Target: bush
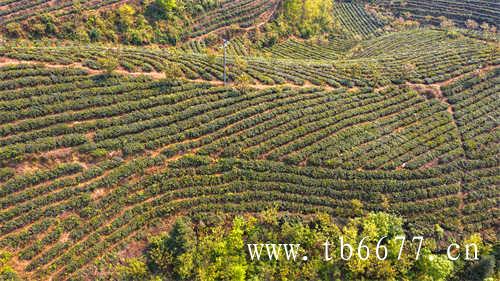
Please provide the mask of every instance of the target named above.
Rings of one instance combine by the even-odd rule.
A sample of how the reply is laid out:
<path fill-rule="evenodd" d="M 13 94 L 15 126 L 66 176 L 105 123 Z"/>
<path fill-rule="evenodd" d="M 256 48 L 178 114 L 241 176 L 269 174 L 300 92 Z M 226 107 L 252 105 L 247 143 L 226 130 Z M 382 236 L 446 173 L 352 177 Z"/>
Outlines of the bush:
<path fill-rule="evenodd" d="M 119 65 L 118 59 L 113 56 L 114 55 L 108 54 L 104 57 L 101 57 L 97 59 L 97 63 L 100 69 L 104 70 L 106 74 L 110 75 L 114 72 L 113 71 L 117 69 Z"/>
<path fill-rule="evenodd" d="M 145 150 L 145 145 L 142 143 L 127 143 L 129 144 L 125 144 L 122 150 L 124 155 L 127 156 L 141 153 L 142 152 Z"/>
<path fill-rule="evenodd" d="M 11 168 L 0 168 L 0 180 L 5 180 L 12 177 L 15 173 L 13 169 Z"/>
<path fill-rule="evenodd" d="M 138 259 L 133 258 L 131 259 L 127 259 L 126 263 L 127 264 L 122 266 L 118 266 L 117 270 L 119 277 L 120 275 L 120 280 L 140 281 L 145 280 L 148 274 L 148 270 L 146 264 Z"/>
<path fill-rule="evenodd" d="M 101 158 L 106 156 L 108 152 L 107 150 L 100 148 L 101 149 L 96 149 L 90 152 L 90 155 L 94 158 Z"/>
<path fill-rule="evenodd" d="M 177 167 L 181 168 L 186 167 L 196 167 L 201 166 L 208 165 L 212 163 L 212 159 L 210 157 L 191 154 L 187 154 L 180 159 L 173 163 L 172 164 L 173 167 Z"/>

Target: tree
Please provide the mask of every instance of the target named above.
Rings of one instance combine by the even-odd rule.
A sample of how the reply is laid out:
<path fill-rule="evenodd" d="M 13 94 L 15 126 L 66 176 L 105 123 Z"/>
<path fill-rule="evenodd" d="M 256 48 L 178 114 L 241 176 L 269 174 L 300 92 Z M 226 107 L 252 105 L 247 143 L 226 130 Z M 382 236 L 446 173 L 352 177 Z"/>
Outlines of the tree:
<path fill-rule="evenodd" d="M 178 80 L 183 77 L 184 74 L 183 73 L 180 67 L 177 63 L 169 62 L 165 64 L 165 65 L 163 73 L 164 73 L 165 77 L 166 80 L 173 81 Z"/>
<path fill-rule="evenodd" d="M 125 4 L 119 7 L 117 12 L 119 21 L 118 23 L 119 27 L 120 30 L 125 31 L 132 27 L 134 23 L 134 21 L 135 9 L 131 6 L 127 4 Z"/>
<path fill-rule="evenodd" d="M 53 16 L 49 14 L 42 14 L 39 18 L 39 19 L 45 26 L 45 31 L 46 35 L 57 35 L 59 34 L 57 26 L 59 25 L 59 24 Z"/>
<path fill-rule="evenodd" d="M 12 281 L 16 281 L 21 280 L 13 268 L 7 264 L 10 260 L 12 258 L 12 254 L 8 252 L 4 251 L 0 251 L 0 280 Z"/>
<path fill-rule="evenodd" d="M 444 238 L 444 231 L 440 225 L 439 224 L 435 224 L 434 229 L 434 231 L 436 235 L 437 239 L 441 239 Z"/>
<path fill-rule="evenodd" d="M 495 272 L 495 265 L 496 267 L 495 257 L 490 255 L 486 255 L 481 257 L 480 261 L 471 265 L 465 272 L 464 280 L 475 281 L 482 281 L 489 277 L 493 276 Z"/>
<path fill-rule="evenodd" d="M 76 28 L 75 32 L 76 40 L 80 41 L 81 42 L 87 43 L 91 41 L 91 40 L 87 31 L 84 27 L 80 26 Z"/>
<path fill-rule="evenodd" d="M 439 17 L 440 23 L 440 27 L 446 29 L 451 28 L 455 26 L 455 23 L 451 20 L 443 16 L 441 16 Z"/>
<path fill-rule="evenodd" d="M 121 280 L 125 280 L 136 281 L 146 280 L 147 275 L 148 277 L 148 272 L 146 264 L 138 259 L 133 258 L 131 259 L 127 259 L 126 261 L 126 265 L 120 266 L 119 266 L 117 270 Z"/>
<path fill-rule="evenodd" d="M 35 38 L 40 38 L 46 35 L 45 26 L 44 24 L 40 23 L 33 23 L 35 24 L 30 24 L 29 31 Z"/>
<path fill-rule="evenodd" d="M 18 22 L 11 22 L 7 24 L 6 23 L 5 29 L 6 27 L 7 34 L 9 37 L 16 38 L 22 37 L 23 31 L 22 27 L 21 26 Z"/>
<path fill-rule="evenodd" d="M 217 62 L 217 58 L 218 54 L 212 49 L 206 49 L 207 62 L 210 64 L 216 64 Z"/>
<path fill-rule="evenodd" d="M 244 93 L 249 90 L 249 86 L 252 80 L 250 76 L 245 73 L 243 73 L 237 77 L 234 82 L 234 87 L 241 92 Z"/>
<path fill-rule="evenodd" d="M 126 39 L 127 42 L 136 45 L 142 45 L 152 43 L 154 39 L 154 36 L 152 27 L 148 25 L 143 25 L 137 28 L 129 28 L 125 35 Z"/>
<path fill-rule="evenodd" d="M 416 275 L 416 280 L 429 281 L 444 281 L 450 276 L 453 271 L 454 266 L 452 261 L 450 261 L 447 257 L 433 254 L 427 249 L 422 249 L 422 255 L 417 262 L 417 267 L 418 272 Z"/>
<path fill-rule="evenodd" d="M 283 9 L 284 10 L 282 18 L 279 20 L 279 24 L 290 30 L 295 34 L 305 38 L 309 38 L 322 32 L 330 31 L 333 24 L 333 1 L 325 0 L 284 0 Z"/>
<path fill-rule="evenodd" d="M 173 10 L 177 8 L 177 1 L 175 0 L 155 0 L 154 5 L 155 9 L 157 12 L 159 17 L 162 18 L 167 18 L 168 16 Z"/>
<path fill-rule="evenodd" d="M 483 31 L 488 32 L 490 27 L 488 23 L 487 22 L 483 22 L 480 26 Z"/>
<path fill-rule="evenodd" d="M 175 222 L 170 234 L 152 238 L 151 245 L 148 250 L 148 257 L 153 267 L 163 272 L 172 272 L 181 280 L 189 280 L 192 275 L 194 263 L 193 252 L 195 248 L 195 234 L 189 220 L 185 219 L 180 219 Z"/>
<path fill-rule="evenodd" d="M 119 64 L 118 59 L 113 56 L 114 55 L 108 54 L 106 56 L 98 58 L 97 61 L 97 63 L 101 69 L 103 69 L 107 75 L 111 75 L 112 74 L 114 70 L 116 70 Z"/>
<path fill-rule="evenodd" d="M 353 205 L 352 206 L 353 214 L 356 216 L 362 215 L 363 213 L 363 204 L 360 200 L 356 199 L 354 199 L 349 202 Z"/>
<path fill-rule="evenodd" d="M 241 71 L 246 71 L 248 67 L 248 62 L 239 56 L 235 56 L 233 64 L 235 68 Z"/>
<path fill-rule="evenodd" d="M 395 238 L 404 234 L 402 218 L 384 213 L 371 213 L 348 220 L 341 229 L 335 225 L 335 221 L 330 215 L 321 214 L 305 217 L 281 214 L 274 208 L 257 216 L 247 215 L 243 217 L 199 216 L 195 225 L 190 219 L 182 218 L 175 222 L 171 231 L 151 239 L 146 253 L 150 271 L 144 276 L 144 268 L 139 259 L 130 264 L 120 272 L 126 272 L 128 276 L 140 276 L 145 280 L 156 274 L 168 280 L 329 280 L 408 280 L 441 281 L 448 280 L 454 269 L 454 264 L 446 256 L 432 253 L 427 242 L 422 245 L 420 258 L 416 261 L 413 254 L 418 246 L 407 241 L 401 258 L 397 254 L 401 246 L 401 240 Z M 269 241 L 284 241 L 291 244 L 301 244 L 296 256 L 300 258 L 307 253 L 310 258 L 307 262 L 287 260 L 282 257 L 278 260 L 260 262 L 252 261 L 246 244 L 265 243 Z M 470 277 L 477 278 L 491 276 L 494 260 L 492 256 L 479 263 Z M 348 261 L 341 258 L 340 247 L 340 236 L 344 244 L 349 244 L 353 251 Z M 329 261 L 325 261 L 325 241 L 331 242 L 328 252 Z M 261 257 L 266 255 L 264 249 Z"/>
<path fill-rule="evenodd" d="M 156 0 L 155 2 L 158 6 L 159 7 L 167 12 L 169 12 L 176 8 L 177 7 L 177 3 L 176 0 Z"/>

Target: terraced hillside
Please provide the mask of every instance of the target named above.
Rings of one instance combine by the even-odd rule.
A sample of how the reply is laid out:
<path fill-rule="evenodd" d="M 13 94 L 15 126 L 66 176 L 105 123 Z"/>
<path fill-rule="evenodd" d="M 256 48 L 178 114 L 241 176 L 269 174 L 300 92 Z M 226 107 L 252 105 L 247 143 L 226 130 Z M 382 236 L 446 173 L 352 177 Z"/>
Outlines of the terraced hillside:
<path fill-rule="evenodd" d="M 146 1 L 116 0 L 84 0 L 80 1 L 24 0 L 18 1 L 6 0 L 0 2 L 0 31 L 3 36 L 15 39 L 21 38 L 30 39 L 53 38 L 68 40 L 103 42 L 120 42 L 128 44 L 143 45 L 151 43 L 172 44 L 183 43 L 190 39 L 201 40 L 207 36 L 222 33 L 227 29 L 245 31 L 257 28 L 270 21 L 276 16 L 281 0 L 261 1 L 238 0 L 234 1 L 202 1 L 182 0 L 162 1 L 164 0 Z"/>
<path fill-rule="evenodd" d="M 254 83 L 267 85 L 282 84 L 305 85 L 310 84 L 334 87 L 345 86 L 365 86 L 386 85 L 391 82 L 400 83 L 407 81 L 415 83 L 433 83 L 445 81 L 459 75 L 490 64 L 495 65 L 499 64 L 499 53 L 495 44 L 485 44 L 480 41 L 467 38 L 452 39 L 447 36 L 446 32 L 434 30 L 423 30 L 394 33 L 367 41 L 348 53 L 349 59 L 325 60 L 324 57 L 335 56 L 328 47 L 309 48 L 312 60 L 294 59 L 270 59 L 258 57 L 248 58 L 244 66 L 238 65 L 231 56 L 227 59 L 231 69 L 228 79 L 233 80 L 243 73 L 248 75 Z M 94 69 L 99 69 L 98 59 L 108 56 L 118 57 L 121 66 L 125 71 L 149 73 L 154 76 L 162 76 L 161 72 L 165 63 L 175 63 L 181 68 L 186 78 L 191 80 L 202 79 L 208 81 L 223 81 L 223 59 L 202 54 L 176 53 L 155 49 L 137 48 L 110 49 L 90 45 L 85 46 L 51 47 L 12 47 L 0 48 L 0 54 L 12 59 L 24 61 L 38 61 L 56 64 L 69 65 L 73 64 Z M 299 53 L 303 47 L 296 43 L 296 50 L 290 50 L 290 54 Z M 278 55 L 280 46 L 270 51 Z"/>
<path fill-rule="evenodd" d="M 227 53 L 231 56 L 238 56 L 245 57 L 254 56 L 259 53 L 256 48 L 254 44 L 247 38 L 243 37 L 236 37 L 231 39 L 231 41 L 227 48 Z M 195 53 L 206 54 L 209 49 L 213 49 L 218 47 L 213 44 L 209 47 L 204 40 L 190 40 L 183 44 L 181 47 L 182 50 L 188 53 Z"/>
<path fill-rule="evenodd" d="M 454 20 L 459 25 L 464 26 L 467 20 L 473 20 L 480 24 L 485 22 L 497 26 L 500 21 L 500 3 L 495 0 L 466 0 L 462 1 L 456 0 L 406 0 L 402 1 L 386 0 L 379 0 L 374 3 L 386 7 L 394 11 L 399 15 L 407 12 L 417 19 L 426 20 L 426 16 L 431 16 L 430 21 L 436 24 L 440 22 L 438 18 L 441 16 Z"/>
<path fill-rule="evenodd" d="M 174 216 L 208 212 L 255 212 L 279 204 L 279 210 L 304 213 L 322 211 L 338 217 L 352 216 L 351 199 L 359 199 L 366 210 L 376 211 L 388 206 L 388 210 L 402 215 L 418 229 L 438 223 L 449 232 L 486 230 L 496 226 L 498 214 L 498 161 L 490 153 L 475 160 L 464 160 L 461 138 L 467 132 L 441 102 L 429 100 L 407 89 L 391 88 L 378 92 L 367 89 L 358 91 L 307 89 L 298 90 L 274 88 L 243 93 L 202 84 L 175 84 L 142 78 L 111 77 L 105 79 L 77 69 L 49 69 L 28 65 L 2 68 L 2 158 L 5 167 L 2 174 L 2 200 L 0 245 L 11 250 L 19 260 L 18 265 L 32 278 L 63 280 L 78 276 L 97 259 L 108 253 L 125 247 L 155 222 Z M 479 121 L 476 127 L 469 125 L 467 131 L 477 131 L 493 139 L 492 147 L 498 146 L 496 131 L 484 131 Z M 490 107 L 470 107 L 469 111 L 496 116 L 498 108 L 494 102 Z M 343 171 L 296 165 L 341 166 Z M 174 161 L 183 153 L 196 153 L 212 157 L 187 157 Z M 480 96 L 488 96 L 488 87 L 476 86 L 478 90 L 487 89 Z M 489 74 L 484 81 L 497 78 Z"/>
<path fill-rule="evenodd" d="M 442 95 L 430 96 L 417 93 L 404 85 L 373 89 L 269 88 L 244 92 L 202 83 L 175 83 L 143 77 L 94 74 L 87 70 L 26 64 L 1 67 L 1 93 L 0 158 L 2 162 L 0 244 L 14 252 L 24 273 L 33 278 L 64 280 L 78 276 L 95 260 L 112 251 L 118 251 L 159 220 L 200 212 L 255 212 L 277 204 L 282 211 L 305 213 L 321 211 L 340 217 L 352 217 L 351 199 L 360 200 L 367 211 L 385 210 L 402 215 L 417 232 L 432 230 L 437 222 L 452 235 L 495 228 L 498 222 L 498 112 L 498 67 L 477 75 L 467 75 L 444 87 Z"/>
<path fill-rule="evenodd" d="M 267 48 L 265 51 L 269 52 L 273 57 L 285 59 L 307 59 L 330 60 L 334 60 L 340 57 L 342 52 L 340 48 L 332 44 L 328 44 L 320 45 L 309 42 L 303 42 L 299 40 L 290 39 L 286 41 L 277 44 L 270 48 Z"/>
<path fill-rule="evenodd" d="M 198 7 L 178 6 L 201 11 L 192 23 L 186 40 L 170 46 L 163 44 L 136 46 L 105 42 L 3 40 L 0 46 L 0 281 L 8 267 L 24 280 L 104 280 L 131 259 L 142 256 L 152 236 L 168 232 L 175 221 L 183 217 L 204 218 L 198 227 L 207 233 L 212 220 L 222 220 L 224 214 L 239 215 L 276 210 L 284 215 L 328 214 L 340 227 L 363 214 L 382 211 L 402 218 L 407 236 L 423 235 L 436 258 L 446 252 L 445 244 L 479 236 L 490 245 L 498 240 L 500 185 L 500 48 L 496 39 L 470 36 L 462 29 L 428 27 L 383 28 L 385 23 L 366 11 L 363 2 L 337 1 L 333 4 L 335 19 L 296 17 L 309 24 L 300 27 L 286 22 L 279 12 L 287 6 L 304 12 L 312 2 L 254 1 L 236 0 Z M 44 11 L 60 15 L 70 14 L 74 7 L 64 1 L 0 1 L 0 23 L 19 22 Z M 125 35 L 151 31 L 145 24 L 145 17 L 128 4 L 115 19 Z M 455 13 L 457 1 L 406 1 L 405 9 L 447 7 L 451 19 L 464 20 Z M 462 0 L 463 10 L 476 3 L 469 17 L 496 18 L 496 3 Z M 232 39 L 227 51 L 228 85 L 223 83 L 224 63 L 215 33 L 223 32 Z M 156 36 L 176 34 L 169 21 L 176 17 L 173 7 L 155 28 L 168 27 L 164 33 L 151 32 Z M 107 1 L 81 1 L 82 10 L 95 9 L 116 3 Z M 466 263 L 454 263 L 447 275 L 465 273 Z M 404 12 L 398 1 L 376 1 L 381 5 Z M 319 24 L 329 25 L 313 36 L 314 27 Z M 487 246 L 480 255 L 492 253 L 494 246 Z M 116 280 L 149 280 L 143 276 Z M 135 16 L 142 25 L 134 26 Z"/>
<path fill-rule="evenodd" d="M 443 88 L 443 98 L 452 105 L 452 110 L 464 143 L 464 147 L 468 157 L 472 159 L 481 159 L 488 155 L 496 155 L 499 151 L 499 143 L 496 141 L 499 139 L 498 124 L 498 113 L 494 108 L 499 108 L 500 78 L 500 70 L 496 69 L 466 76 Z"/>
<path fill-rule="evenodd" d="M 368 37 L 382 34 L 382 30 L 384 23 L 367 13 L 362 3 L 352 2 L 335 2 L 334 11 L 334 19 L 337 20 L 342 30 L 349 36 L 359 39 L 363 39 Z"/>
<path fill-rule="evenodd" d="M 235 24 L 242 28 L 248 28 L 254 26 L 260 22 L 266 22 L 273 16 L 280 1 L 278 0 L 259 0 L 255 1 L 245 0 L 239 0 L 235 1 L 228 1 L 222 4 L 221 7 L 207 13 L 206 13 L 195 19 L 194 24 L 191 26 L 192 30 L 191 37 L 197 37 L 225 27 L 229 27 Z"/>
<path fill-rule="evenodd" d="M 5 0 L 0 2 L 0 23 L 5 24 L 12 22 L 17 22 L 24 21 L 30 18 L 46 13 L 51 13 L 58 17 L 66 16 L 75 13 L 79 10 L 95 10 L 103 8 L 108 8 L 114 5 L 122 4 L 128 2 L 127 0 L 107 0 L 103 1 L 89 0 L 80 1 L 76 2 L 70 1 L 35 0 L 24 0 L 20 1 L 16 0 Z M 74 3 L 79 3 L 79 6 L 78 6 Z"/>
<path fill-rule="evenodd" d="M 112 160 L 100 164 L 91 170 L 72 171 L 67 167 L 60 167 L 66 171 L 65 175 L 52 182 L 27 183 L 18 195 L 27 193 L 35 187 L 39 191 L 33 202 L 44 202 L 35 224 L 20 219 L 37 215 L 32 212 L 10 220 L 3 228 L 3 238 L 0 243 L 19 249 L 20 258 L 32 274 L 49 274 L 59 280 L 78 276 L 83 268 L 90 265 L 94 259 L 101 257 L 111 250 L 117 250 L 127 245 L 135 235 L 147 230 L 148 226 L 158 220 L 181 214 L 185 215 L 203 212 L 257 212 L 281 202 L 279 210 L 304 213 L 322 211 L 337 216 L 349 216 L 352 211 L 349 200 L 355 198 L 362 200 L 368 210 L 380 210 L 381 198 L 389 198 L 391 208 L 406 216 L 417 225 L 422 223 L 426 225 L 439 222 L 448 229 L 458 231 L 462 218 L 470 222 L 469 227 L 485 229 L 493 224 L 498 211 L 486 211 L 488 207 L 483 205 L 481 209 L 462 217 L 456 215 L 461 202 L 456 175 L 461 175 L 460 171 L 429 170 L 425 172 L 405 173 L 392 172 L 388 173 L 350 173 L 321 169 L 296 168 L 272 162 L 223 159 L 216 164 L 195 162 L 197 167 L 188 168 L 189 162 L 179 162 L 166 169 L 161 158 L 140 158 L 125 164 Z M 483 166 L 477 170 L 476 175 L 494 173 L 498 170 Z M 15 210 L 24 207 L 22 203 L 3 216 L 13 217 Z M 156 169 L 154 175 L 143 174 L 140 170 Z M 89 174 L 97 176 L 97 180 L 85 181 Z M 374 191 L 369 195 L 364 192 L 369 187 Z M 53 217 L 59 215 L 62 219 L 55 221 Z M 35 237 L 40 243 L 31 243 Z M 27 229 L 22 231 L 12 230 L 20 228 Z M 415 192 L 415 187 L 424 192 Z M 54 179 L 59 175 L 51 175 Z M 90 198 L 84 194 L 92 194 Z"/>
<path fill-rule="evenodd" d="M 185 84 L 174 87 L 142 78 L 135 78 L 129 81 L 116 78 L 98 81 L 84 71 L 69 69 L 54 70 L 27 66 L 6 70 L 5 77 L 13 72 L 24 73 L 23 78 L 3 81 L 3 89 L 16 88 L 4 94 L 2 106 L 2 130 L 4 136 L 0 159 L 6 161 L 13 158 L 21 160 L 35 153 L 76 146 L 88 153 L 98 148 L 108 151 L 121 150 L 125 155 L 132 147 L 139 152 L 145 150 L 157 150 L 169 144 L 168 154 L 197 148 L 201 154 L 236 156 L 249 159 L 262 158 L 298 164 L 316 156 L 326 157 L 332 164 L 333 159 L 328 158 L 352 149 L 351 158 L 345 154 L 342 163 L 348 167 L 382 168 L 393 169 L 412 159 L 421 165 L 443 156 L 446 152 L 461 147 L 456 141 L 459 135 L 446 112 L 446 107 L 435 101 L 428 101 L 414 93 L 395 88 L 378 91 L 367 89 L 346 92 L 344 89 L 331 92 L 314 89 L 299 90 L 271 88 L 242 95 L 232 91 L 195 84 Z M 413 139 L 404 150 L 399 141 L 420 134 L 426 137 L 421 139 Z M 394 158 L 388 157 L 384 150 L 389 148 L 395 152 Z M 373 152 L 368 155 L 359 150 L 361 143 L 366 143 L 363 149 Z M 426 120 L 427 128 L 419 125 L 422 120 Z M 169 117 L 162 110 L 169 110 L 173 115 Z M 409 167 L 418 168 L 418 164 L 411 162 Z M 123 114 L 131 114 L 131 119 L 124 118 Z M 431 146 L 427 142 L 438 137 Z M 203 125 L 202 120 L 214 120 Z M 29 106 L 34 102 L 38 104 L 36 108 Z M 415 148 L 425 146 L 423 152 Z M 379 140 L 385 140 L 382 148 Z M 173 106 L 178 114 L 171 111 Z M 135 109 L 140 111 L 143 115 L 136 113 Z M 66 127 L 61 124 L 71 122 Z"/>

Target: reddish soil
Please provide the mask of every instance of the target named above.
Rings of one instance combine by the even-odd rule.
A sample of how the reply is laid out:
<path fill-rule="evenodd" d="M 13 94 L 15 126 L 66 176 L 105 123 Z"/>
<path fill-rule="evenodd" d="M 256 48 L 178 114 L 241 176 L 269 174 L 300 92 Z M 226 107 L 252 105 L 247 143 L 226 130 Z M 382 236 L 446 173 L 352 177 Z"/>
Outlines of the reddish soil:
<path fill-rule="evenodd" d="M 26 61 L 13 59 L 4 57 L 0 57 L 0 67 L 11 65 L 22 64 L 40 64 L 48 68 L 64 68 L 73 67 L 83 69 L 87 71 L 90 75 L 94 75 L 103 74 L 105 71 L 92 69 L 82 65 L 81 63 L 74 63 L 66 65 L 60 64 L 46 63 L 35 61 Z M 316 86 L 310 83 L 311 82 L 306 82 L 303 86 L 287 83 L 275 85 L 269 85 L 258 83 L 253 83 L 247 87 L 254 89 L 262 89 L 273 88 L 279 86 L 285 86 L 293 88 L 312 87 L 320 87 L 326 90 L 333 90 L 334 88 L 326 85 L 322 86 Z M 124 75 L 141 76 L 146 76 L 150 77 L 154 79 L 163 79 L 165 75 L 160 72 L 129 72 L 123 69 L 119 68 L 113 72 Z M 206 83 L 211 84 L 214 86 L 223 86 L 223 82 L 218 80 L 214 81 L 208 81 L 200 79 L 184 79 L 185 81 L 195 83 Z M 77 122 L 74 122 L 73 125 L 77 124 Z"/>
<path fill-rule="evenodd" d="M 118 256 L 123 259 L 126 259 L 138 257 L 142 255 L 147 245 L 148 244 L 144 241 L 137 241 L 133 240 L 128 243 L 127 247 L 118 253 Z"/>

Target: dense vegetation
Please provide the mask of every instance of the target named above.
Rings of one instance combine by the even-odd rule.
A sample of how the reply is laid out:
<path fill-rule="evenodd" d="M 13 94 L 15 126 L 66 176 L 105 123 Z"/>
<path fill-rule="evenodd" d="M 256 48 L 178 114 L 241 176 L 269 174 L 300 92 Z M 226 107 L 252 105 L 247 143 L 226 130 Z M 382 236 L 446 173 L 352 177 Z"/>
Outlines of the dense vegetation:
<path fill-rule="evenodd" d="M 500 173 L 500 50 L 494 20 L 498 18 L 498 4 L 487 1 L 328 1 L 297 0 L 253 1 L 246 0 L 64 1 L 0 0 L 0 20 L 3 37 L 0 47 L 0 280 L 265 280 L 489 280 L 498 277 L 498 246 Z M 435 260 L 394 262 L 356 261 L 280 263 L 252 263 L 241 245 L 251 240 L 302 242 L 314 249 L 325 236 L 351 235 L 353 241 L 370 230 L 374 236 L 404 234 L 429 237 L 424 254 Z M 472 240 L 481 244 L 481 258 L 478 262 L 450 261 L 444 257 L 447 244 Z M 223 84 L 224 67 L 220 39 L 231 39 L 227 52 L 228 85 Z"/>
<path fill-rule="evenodd" d="M 192 37 L 200 37 L 222 28 L 237 29 L 247 29 L 260 22 L 264 23 L 275 16 L 279 5 L 284 7 L 279 20 L 280 32 L 308 37 L 330 30 L 332 15 L 332 1 L 303 1 L 293 0 L 277 1 L 250 1 L 246 0 L 228 1 L 157 0 L 131 4 L 125 4 L 116 9 L 110 10 L 101 8 L 121 2 L 116 0 L 109 3 L 101 3 L 97 6 L 88 5 L 90 1 L 82 3 L 77 1 L 59 6 L 46 6 L 46 1 L 33 1 L 27 5 L 21 5 L 7 1 L 1 4 L 0 21 L 5 25 L 4 32 L 8 37 L 15 38 L 26 37 L 36 39 L 47 37 L 54 37 L 89 42 L 120 42 L 137 45 L 142 45 L 154 42 L 164 44 L 176 44 L 181 40 Z"/>
<path fill-rule="evenodd" d="M 219 40 L 218 36 L 229 37 L 242 31 L 251 31 L 251 40 L 270 46 L 278 42 L 281 38 L 293 35 L 307 39 L 311 38 L 338 37 L 360 40 L 385 33 L 386 30 L 430 24 L 449 28 L 455 25 L 477 31 L 496 33 L 499 17 L 500 5 L 494 1 L 372 1 L 288 0 L 257 1 L 241 0 L 208 0 L 204 1 L 184 0 L 127 1 L 119 0 L 93 1 L 67 1 L 55 4 L 50 1 L 16 1 L 9 0 L 0 2 L 0 15 L 1 31 L 5 37 L 35 39 L 54 38 L 84 42 L 118 42 L 135 45 L 146 45 L 152 43 L 178 45 L 191 38 L 215 42 Z"/>
<path fill-rule="evenodd" d="M 371 213 L 359 218 L 349 220 L 343 228 L 337 227 L 329 216 L 317 214 L 310 218 L 302 218 L 294 216 L 285 216 L 278 218 L 277 212 L 271 210 L 262 213 L 257 216 L 237 217 L 230 224 L 225 223 L 229 219 L 215 216 L 198 218 L 196 223 L 183 219 L 176 222 L 171 231 L 151 238 L 144 257 L 127 260 L 112 273 L 117 278 L 128 280 L 145 280 L 165 277 L 176 280 L 363 280 L 443 280 L 451 276 L 465 280 L 482 280 L 489 277 L 493 281 L 494 255 L 498 249 L 485 248 L 477 235 L 466 238 L 465 244 L 474 241 L 480 246 L 483 257 L 479 262 L 461 262 L 454 264 L 443 255 L 433 254 L 431 250 L 439 236 L 437 232 L 433 241 L 429 240 L 423 247 L 421 257 L 417 262 L 413 257 L 416 246 L 407 245 L 398 261 L 398 243 L 394 238 L 404 233 L 402 219 L 382 213 Z M 384 244 L 388 252 L 394 252 L 383 261 L 379 261 L 374 258 L 363 260 L 358 256 L 349 261 L 342 261 L 339 247 L 329 248 L 329 257 L 334 257 L 329 261 L 324 261 L 324 244 L 326 240 L 335 245 L 339 245 L 340 236 L 349 238 L 348 243 L 359 244 L 362 237 L 388 237 Z M 272 261 L 264 260 L 259 262 L 251 259 L 246 246 L 250 243 L 275 240 L 299 244 L 298 260 L 305 254 L 312 257 L 306 261 L 288 261 L 284 258 Z M 378 240 L 365 241 L 364 245 L 374 250 Z"/>
<path fill-rule="evenodd" d="M 68 1 L 59 5 L 54 5 L 47 1 L 25 1 L 26 6 L 12 1 L 1 1 L 0 21 L 3 25 L 4 34 L 12 38 L 29 38 L 36 39 L 51 37 L 89 42 L 121 42 L 129 44 L 140 45 L 152 43 L 175 44 L 180 40 L 190 37 L 200 36 L 221 27 L 228 27 L 233 24 L 242 27 L 250 26 L 269 9 L 275 9 L 278 1 L 250 1 L 246 0 L 230 1 L 224 1 L 160 0 L 119 4 L 126 1 L 114 0 L 110 1 Z M 118 9 L 107 9 L 113 6 Z"/>

